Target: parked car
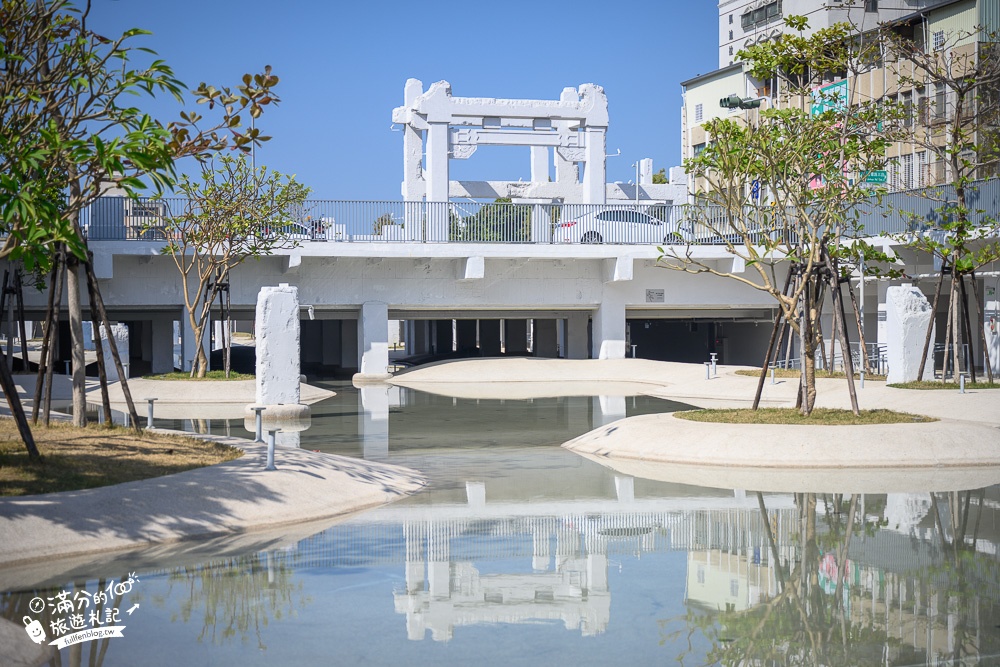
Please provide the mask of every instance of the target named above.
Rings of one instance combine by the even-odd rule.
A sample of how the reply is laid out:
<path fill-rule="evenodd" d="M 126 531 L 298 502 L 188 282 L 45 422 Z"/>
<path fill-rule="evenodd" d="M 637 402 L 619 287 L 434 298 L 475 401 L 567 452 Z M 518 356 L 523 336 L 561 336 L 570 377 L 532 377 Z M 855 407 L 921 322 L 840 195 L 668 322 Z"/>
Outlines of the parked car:
<path fill-rule="evenodd" d="M 611 208 L 598 211 L 592 210 L 556 224 L 554 232 L 554 241 L 562 243 L 667 244 L 683 242 L 677 222 L 668 222 L 644 212 L 629 208 Z"/>

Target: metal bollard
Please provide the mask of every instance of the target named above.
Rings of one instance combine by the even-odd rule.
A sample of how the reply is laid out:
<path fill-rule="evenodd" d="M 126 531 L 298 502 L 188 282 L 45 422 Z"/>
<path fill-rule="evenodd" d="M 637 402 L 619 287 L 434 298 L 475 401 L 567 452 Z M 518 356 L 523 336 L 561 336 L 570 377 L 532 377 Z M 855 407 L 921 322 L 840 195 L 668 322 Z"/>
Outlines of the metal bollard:
<path fill-rule="evenodd" d="M 710 353 L 711 358 L 712 370 L 712 375 L 717 377 L 717 353 Z"/>
<path fill-rule="evenodd" d="M 964 374 L 960 374 L 960 384 L 959 393 L 963 394 L 966 393 L 965 390 L 965 374 L 963 373 Z"/>
<path fill-rule="evenodd" d="M 775 368 L 773 365 L 770 370 L 771 372 L 771 383 L 772 385 L 776 384 L 775 379 Z"/>
<path fill-rule="evenodd" d="M 860 388 L 864 390 L 865 374 L 864 370 L 860 370 Z"/>
<path fill-rule="evenodd" d="M 706 367 L 706 380 L 710 380 L 711 378 L 711 366 L 712 366 L 711 362 L 704 362 Z"/>
<path fill-rule="evenodd" d="M 255 413 L 255 437 L 254 442 L 263 443 L 262 412 L 267 408 L 263 406 L 255 406 L 251 408 Z"/>
<path fill-rule="evenodd" d="M 276 470 L 274 462 L 275 438 L 276 434 L 280 429 L 270 430 L 268 430 L 267 453 L 267 461 L 265 470 L 271 471 Z"/>
<path fill-rule="evenodd" d="M 636 358 L 636 352 L 637 346 L 638 345 L 635 344 L 631 345 L 632 351 L 632 358 Z"/>
<path fill-rule="evenodd" d="M 147 414 L 147 421 L 146 428 L 153 428 L 154 424 L 154 402 L 159 399 L 155 398 L 147 398 L 145 399 L 148 403 Z"/>

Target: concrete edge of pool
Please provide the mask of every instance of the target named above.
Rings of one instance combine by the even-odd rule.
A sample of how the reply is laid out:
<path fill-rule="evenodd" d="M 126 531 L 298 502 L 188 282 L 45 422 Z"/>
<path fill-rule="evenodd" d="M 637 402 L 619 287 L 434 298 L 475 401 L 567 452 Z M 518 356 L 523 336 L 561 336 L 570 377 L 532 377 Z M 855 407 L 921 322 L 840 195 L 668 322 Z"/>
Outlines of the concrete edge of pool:
<path fill-rule="evenodd" d="M 771 425 L 725 424 L 684 420 L 669 413 L 628 417 L 597 428 L 562 445 L 566 448 L 624 474 L 659 480 L 724 488 L 787 492 L 806 491 L 885 493 L 916 489 L 941 491 L 972 488 L 1000 483 L 1000 432 L 996 427 L 971 422 L 943 420 L 934 422 L 853 426 Z"/>
<path fill-rule="evenodd" d="M 48 559 L 138 548 L 156 544 L 245 533 L 288 524 L 334 518 L 387 503 L 415 492 L 427 483 L 422 475 L 404 467 L 291 448 L 279 448 L 276 454 L 277 471 L 265 471 L 266 447 L 243 439 L 156 429 L 236 446 L 246 452 L 237 460 L 171 475 L 87 490 L 0 499 L 0 568 Z"/>

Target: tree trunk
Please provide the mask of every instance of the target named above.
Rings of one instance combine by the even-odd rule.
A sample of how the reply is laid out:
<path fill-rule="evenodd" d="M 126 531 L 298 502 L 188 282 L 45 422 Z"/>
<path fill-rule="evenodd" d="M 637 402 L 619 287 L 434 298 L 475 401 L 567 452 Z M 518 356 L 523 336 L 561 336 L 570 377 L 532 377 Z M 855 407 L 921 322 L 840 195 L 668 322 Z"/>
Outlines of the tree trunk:
<path fill-rule="evenodd" d="M 815 376 L 815 337 L 812 325 L 815 312 L 812 298 L 815 276 L 804 277 L 806 284 L 802 292 L 803 304 L 800 328 L 800 341 L 802 345 L 800 356 L 803 399 L 801 409 L 802 414 L 806 417 L 810 415 L 815 404 L 816 393 Z"/>
<path fill-rule="evenodd" d="M 98 309 L 94 306 L 97 302 L 93 282 L 90 278 L 90 261 L 87 265 L 87 283 L 89 299 L 91 306 L 91 318 L 92 328 L 96 336 L 95 346 L 102 405 L 105 417 L 105 425 L 109 427 L 113 426 L 113 421 L 108 389 L 108 383 L 103 342 L 101 334 L 101 320 L 98 316 Z M 90 258 L 92 262 L 92 253 Z"/>
<path fill-rule="evenodd" d="M 7 402 L 18 429 L 19 433 L 31 460 L 36 461 L 40 460 L 40 454 L 37 448 L 15 385 L 12 374 L 5 363 L 0 363 L 0 387 L 7 398 Z"/>
<path fill-rule="evenodd" d="M 863 360 L 863 368 L 869 375 L 873 374 L 871 367 L 870 359 L 867 353 L 867 348 L 862 321 L 862 315 L 851 283 L 848 281 L 847 285 L 852 304 L 853 309 L 858 327 L 859 335 L 859 343 L 861 350 L 861 356 Z M 865 289 L 862 282 L 860 289 Z"/>
<path fill-rule="evenodd" d="M 978 288 L 975 275 L 976 274 L 972 273 L 971 280 L 973 295 L 973 302 L 976 308 L 976 325 L 978 329 L 984 357 L 984 362 L 985 370 L 989 384 L 993 384 L 994 380 L 993 376 L 992 367 L 989 357 L 988 351 L 989 349 L 985 331 L 985 324 L 983 311 L 980 307 Z"/>
<path fill-rule="evenodd" d="M 929 348 L 935 323 L 936 315 L 939 303 L 939 298 L 944 280 L 945 270 L 943 263 L 941 273 L 936 288 L 932 306 L 930 319 L 926 333 L 917 380 L 919 381 L 923 380 L 926 363 Z M 933 365 L 933 357 L 932 359 L 932 367 Z"/>
<path fill-rule="evenodd" d="M 118 348 L 111 330 L 109 321 L 97 280 L 90 262 L 85 262 L 88 281 L 91 283 L 93 296 L 95 300 L 92 304 L 92 308 L 97 308 L 100 319 L 103 321 L 106 334 L 108 338 L 109 348 L 114 361 L 129 414 L 132 428 L 138 433 L 142 430 L 140 426 L 138 417 L 128 384 L 126 374 L 119 355 Z"/>
<path fill-rule="evenodd" d="M 69 315 L 71 340 L 72 405 L 73 413 L 72 417 L 74 426 L 85 427 L 87 423 L 85 411 L 86 403 L 85 350 L 82 321 L 82 307 L 80 295 L 79 267 L 80 263 L 78 258 L 69 252 L 66 262 L 67 286 L 67 299 Z"/>
<path fill-rule="evenodd" d="M 958 276 L 960 287 L 960 294 L 964 327 L 964 339 L 966 343 L 968 351 L 968 370 L 971 382 L 976 384 L 977 380 L 975 366 L 975 360 L 972 330 L 970 319 L 968 303 L 968 298 L 965 283 L 965 275 L 962 274 Z"/>
<path fill-rule="evenodd" d="M 766 376 L 772 359 L 776 359 L 778 350 L 776 346 L 776 340 L 782 324 L 784 311 L 783 308 L 779 308 L 775 318 L 760 376 L 758 382 L 752 409 L 757 410 L 759 405 Z M 786 295 L 791 282 L 792 275 L 792 271 L 789 269 L 781 295 Z"/>
<path fill-rule="evenodd" d="M 36 425 L 41 406 L 43 391 L 46 382 L 51 380 L 50 374 L 47 374 L 46 370 L 49 364 L 49 353 L 52 342 L 53 325 L 57 318 L 55 314 L 60 304 L 56 300 L 57 289 L 61 299 L 61 283 L 62 277 L 60 269 L 60 253 L 56 252 L 54 258 L 52 270 L 50 274 L 46 316 L 44 323 L 43 338 L 36 378 L 36 385 L 32 409 L 32 423 Z"/>
<path fill-rule="evenodd" d="M 846 328 L 846 314 L 843 301 L 836 264 L 834 263 L 831 280 L 831 287 L 835 313 L 839 316 L 839 332 L 844 369 L 847 380 L 852 409 L 855 416 L 860 414 L 853 372 L 853 361 L 850 349 L 850 344 Z"/>

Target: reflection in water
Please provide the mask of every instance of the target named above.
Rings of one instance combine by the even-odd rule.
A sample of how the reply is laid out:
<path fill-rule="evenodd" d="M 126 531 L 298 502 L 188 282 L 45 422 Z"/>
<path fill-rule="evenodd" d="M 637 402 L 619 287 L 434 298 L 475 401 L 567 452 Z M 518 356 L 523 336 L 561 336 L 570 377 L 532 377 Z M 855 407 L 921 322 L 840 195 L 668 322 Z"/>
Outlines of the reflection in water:
<path fill-rule="evenodd" d="M 559 449 L 558 444 L 622 416 L 677 409 L 678 405 L 643 397 L 570 397 L 516 401 L 450 398 L 385 387 L 340 387 L 335 398 L 313 406 L 312 428 L 301 433 L 302 447 L 403 464 L 423 471 L 432 482 L 421 494 L 356 517 L 300 541 L 226 558 L 163 560 L 141 572 L 143 607 L 128 623 L 126 638 L 59 651 L 50 665 L 130 665 L 147 663 L 150 650 L 169 656 L 161 662 L 213 664 L 539 664 L 634 664 L 829 665 L 987 664 L 1000 660 L 1000 487 L 948 494 L 910 493 L 845 496 L 703 488 L 633 477 Z M 157 425 L 247 437 L 242 421 L 161 422 Z M 18 625 L 33 592 L 2 594 L 0 614 Z M 119 573 L 94 571 L 76 584 Z"/>
<path fill-rule="evenodd" d="M 911 525 L 897 525 L 894 530 L 878 530 L 886 515 L 861 515 L 858 495 L 849 498 L 795 494 L 797 530 L 787 540 L 768 534 L 768 550 L 728 553 L 719 549 L 689 554 L 689 594 L 685 628 L 666 634 L 670 642 L 697 631 L 713 642 L 706 660 L 725 665 L 768 664 L 850 665 L 973 664 L 1000 657 L 997 629 L 1000 581 L 995 532 L 990 540 L 979 535 L 984 511 L 985 489 L 961 493 L 908 495 L 893 501 L 912 507 L 930 507 L 932 517 L 910 514 Z M 761 515 L 768 517 L 764 530 L 774 523 L 776 512 L 768 512 L 761 497 Z M 924 518 L 933 524 L 927 531 Z"/>

